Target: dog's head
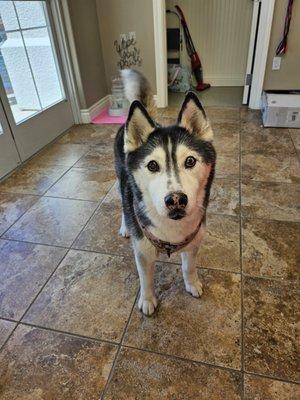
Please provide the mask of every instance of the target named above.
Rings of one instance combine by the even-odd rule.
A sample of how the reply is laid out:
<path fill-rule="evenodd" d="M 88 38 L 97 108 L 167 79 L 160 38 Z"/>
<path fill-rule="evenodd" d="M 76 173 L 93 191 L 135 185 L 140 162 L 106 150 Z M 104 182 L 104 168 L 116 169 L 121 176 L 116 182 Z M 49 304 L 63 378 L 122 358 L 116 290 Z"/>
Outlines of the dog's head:
<path fill-rule="evenodd" d="M 211 127 L 201 103 L 193 92 L 189 92 L 186 96 L 178 116 L 177 125 L 166 127 L 158 127 L 140 102 L 134 101 L 131 105 L 125 129 L 124 144 L 128 170 L 147 211 L 151 214 L 156 213 L 161 217 L 166 217 L 177 220 L 193 213 L 198 208 L 202 206 L 205 194 L 205 188 L 215 162 L 215 152 L 211 142 L 213 138 L 213 133 Z"/>

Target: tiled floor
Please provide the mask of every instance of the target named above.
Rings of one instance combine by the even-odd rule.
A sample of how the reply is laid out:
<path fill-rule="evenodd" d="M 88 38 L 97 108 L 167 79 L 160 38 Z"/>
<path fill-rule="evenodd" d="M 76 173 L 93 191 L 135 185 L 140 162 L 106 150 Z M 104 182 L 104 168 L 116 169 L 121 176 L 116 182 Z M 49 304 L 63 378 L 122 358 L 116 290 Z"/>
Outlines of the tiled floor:
<path fill-rule="evenodd" d="M 195 299 L 185 292 L 181 276 L 178 256 L 159 260 L 156 272 L 156 290 L 161 302 L 153 317 L 147 318 L 138 311 L 136 304 L 139 284 L 128 240 L 119 238 L 120 204 L 114 179 L 112 145 L 117 126 L 76 126 L 56 142 L 0 184 L 0 398 L 4 400 L 69 400 L 118 399 L 293 400 L 300 399 L 299 372 L 297 354 L 297 303 L 299 299 L 299 209 L 299 130 L 261 128 L 258 113 L 239 108 L 210 107 L 207 111 L 213 123 L 218 154 L 217 176 L 214 182 L 208 216 L 208 232 L 198 256 L 199 275 L 204 285 L 202 299 Z M 175 107 L 163 111 L 162 123 L 171 122 L 175 114 Z"/>

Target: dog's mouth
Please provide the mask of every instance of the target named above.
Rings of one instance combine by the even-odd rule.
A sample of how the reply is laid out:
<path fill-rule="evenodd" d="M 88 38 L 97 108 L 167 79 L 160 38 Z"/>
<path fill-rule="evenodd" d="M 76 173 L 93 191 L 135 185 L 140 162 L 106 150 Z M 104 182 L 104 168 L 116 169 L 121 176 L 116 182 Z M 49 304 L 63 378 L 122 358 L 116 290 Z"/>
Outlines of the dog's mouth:
<path fill-rule="evenodd" d="M 172 210 L 171 210 L 168 215 L 170 219 L 177 220 L 179 220 L 185 217 L 186 215 L 186 214 L 185 210 L 177 208 Z"/>

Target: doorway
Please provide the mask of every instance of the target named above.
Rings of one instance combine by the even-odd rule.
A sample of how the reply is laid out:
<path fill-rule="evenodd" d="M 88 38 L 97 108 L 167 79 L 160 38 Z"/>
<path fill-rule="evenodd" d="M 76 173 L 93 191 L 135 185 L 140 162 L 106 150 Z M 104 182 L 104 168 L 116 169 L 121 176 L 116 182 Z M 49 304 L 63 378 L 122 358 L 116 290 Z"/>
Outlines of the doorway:
<path fill-rule="evenodd" d="M 213 86 L 209 89 L 199 93 L 199 96 L 207 100 L 205 104 L 222 106 L 248 104 L 250 108 L 259 109 L 269 42 L 274 6 L 274 0 L 225 0 L 214 0 L 210 1 L 202 0 L 193 0 L 189 1 L 179 0 L 153 0 L 157 86 L 157 104 L 161 107 L 166 107 L 170 99 L 170 105 L 176 104 L 183 94 L 172 93 L 173 98 L 168 99 L 168 84 L 166 71 L 168 58 L 166 34 L 168 27 L 180 27 L 173 14 L 173 22 L 168 21 L 165 16 L 167 8 L 174 11 L 175 3 L 181 7 L 186 17 L 196 49 L 201 56 L 204 72 L 204 80 Z M 187 65 L 191 65 L 185 49 L 185 41 L 183 37 L 183 48 L 180 54 L 180 62 Z"/>
<path fill-rule="evenodd" d="M 51 1 L 0 1 L 0 97 L 1 101 L 0 114 L 0 119 L 2 130 L 0 137 L 0 177 L 6 174 L 54 139 L 64 131 L 74 124 L 74 120 L 63 67 L 58 47 L 51 9 Z M 5 162 L 8 152 L 10 162 Z"/>

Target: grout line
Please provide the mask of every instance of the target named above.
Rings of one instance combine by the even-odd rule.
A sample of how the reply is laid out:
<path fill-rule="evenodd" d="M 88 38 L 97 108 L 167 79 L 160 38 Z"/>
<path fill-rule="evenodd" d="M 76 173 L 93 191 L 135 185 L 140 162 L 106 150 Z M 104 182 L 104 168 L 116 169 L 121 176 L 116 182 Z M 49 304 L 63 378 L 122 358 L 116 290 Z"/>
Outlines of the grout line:
<path fill-rule="evenodd" d="M 18 221 L 33 207 L 42 197 L 43 196 L 35 196 L 37 197 L 33 204 L 18 217 L 5 231 L 0 234 L 0 238 L 4 238 L 3 237 L 14 224 Z"/>
<path fill-rule="evenodd" d="M 45 198 L 54 198 L 70 200 L 82 201 L 97 204 L 96 208 L 92 215 L 93 216 L 94 214 L 108 194 L 112 189 L 115 183 L 115 180 L 114 182 L 108 190 L 106 194 L 103 196 L 101 200 L 97 201 L 86 200 L 80 199 L 66 198 L 62 197 L 48 196 L 46 194 L 63 176 L 73 168 L 73 166 L 72 166 L 67 170 L 66 170 L 64 174 L 59 177 L 43 194 L 39 195 L 31 195 L 38 197 L 38 198 L 29 209 L 28 209 L 7 228 L 0 236 L 0 238 L 2 238 L 7 239 L 3 237 L 8 231 L 11 228 L 30 210 L 32 209 L 32 208 L 40 199 Z M 7 192 L 13 194 L 18 194 L 11 192 Z M 45 244 L 43 243 L 34 243 L 36 244 Z M 25 196 L 30 194 L 24 194 Z M 29 243 L 33 243 L 34 242 L 27 242 Z M 88 221 L 88 223 L 90 219 L 89 217 Z M 21 240 L 16 240 L 19 241 L 23 241 Z M 85 223 L 84 228 L 86 225 Z M 82 231 L 81 229 L 80 234 Z"/>
<path fill-rule="evenodd" d="M 102 200 L 103 199 L 96 201 L 98 200 L 92 200 L 77 198 L 70 197 L 66 197 L 55 195 L 48 195 L 46 194 L 41 197 L 46 198 L 51 198 L 60 199 L 69 200 L 85 202 L 99 204 Z M 107 195 L 105 194 L 104 194 L 103 197 Z"/>
<path fill-rule="evenodd" d="M 119 346 L 119 342 L 112 341 L 107 339 L 101 339 L 83 335 L 70 332 L 48 327 L 43 326 L 28 322 L 23 321 L 19 321 L 19 325 L 22 325 L 47 331 L 65 335 L 68 336 L 96 342 L 101 343 L 105 343 L 110 344 L 115 346 Z M 16 322 L 17 321 L 9 320 L 12 322 Z"/>
<path fill-rule="evenodd" d="M 237 373 L 242 374 L 242 371 L 238 369 L 228 367 L 216 364 L 212 364 L 208 362 L 190 359 L 183 357 L 166 353 L 161 353 L 157 351 L 143 348 L 139 348 L 131 345 L 123 345 L 122 343 L 121 347 L 139 351 L 143 352 L 157 355 L 168 358 L 174 360 L 186 362 L 191 362 L 196 364 L 215 368 L 216 369 L 220 369 L 233 373 Z"/>
<path fill-rule="evenodd" d="M 68 253 L 68 252 L 67 248 L 66 251 L 64 255 L 58 263 L 57 265 L 41 287 L 40 289 L 34 297 L 32 301 L 31 301 L 29 305 L 23 313 L 22 315 L 17 322 L 16 326 L 15 327 L 7 338 L 3 344 L 0 348 L 0 352 L 11 337 L 20 324 L 22 320 L 32 305 L 45 287 L 56 271 L 60 265 L 64 260 L 66 257 Z"/>
<path fill-rule="evenodd" d="M 79 233 L 78 234 L 74 239 L 69 248 L 70 249 L 72 249 L 72 247 L 81 234 L 83 232 L 85 228 L 94 216 L 106 199 L 113 189 L 115 185 L 115 182 L 114 182 L 111 187 L 110 189 L 102 199 L 96 207 L 94 211 L 83 226 Z"/>
<path fill-rule="evenodd" d="M 221 369 L 233 373 L 242 373 L 242 371 L 237 369 L 209 363 L 204 361 L 197 361 L 190 359 L 166 353 L 161 353 L 153 350 L 145 349 L 137 347 L 130 345 L 120 344 L 120 343 L 105 339 L 101 339 L 82 335 L 74 333 L 46 327 L 26 322 L 20 322 L 16 320 L 4 317 L 0 317 L 0 320 L 2 320 L 15 323 L 19 323 L 19 325 L 22 325 L 60 334 L 85 340 L 100 343 L 105 343 L 123 348 L 126 348 L 139 351 L 157 355 L 168 358 L 185 362 L 189 362 L 210 367 L 217 369 Z M 248 375 L 261 377 L 274 380 L 282 382 L 300 385 L 299 381 L 288 380 L 270 375 L 260 373 L 256 372 L 246 371 L 244 372 Z M 137 303 L 135 298 L 134 305 Z"/>
<path fill-rule="evenodd" d="M 40 242 L 34 242 L 23 240 L 16 239 L 3 237 L 0 237 L 0 240 L 7 241 L 22 243 L 25 243 L 35 245 L 41 245 L 51 247 L 61 248 L 64 249 L 69 250 L 71 249 L 67 246 L 63 246 L 55 244 L 44 243 Z"/>
<path fill-rule="evenodd" d="M 139 295 L 140 289 L 138 289 L 129 316 L 124 328 L 120 342 L 114 359 L 110 372 L 104 387 L 100 400 L 103 400 L 105 395 L 107 392 L 110 383 L 114 373 L 115 369 L 119 356 L 124 338 L 127 331 L 127 329 L 129 325 L 133 311 L 136 305 L 137 299 Z"/>
<path fill-rule="evenodd" d="M 30 162 L 41 154 L 48 149 L 50 149 L 52 145 L 57 144 L 62 145 L 67 144 L 75 144 L 88 145 L 85 143 L 58 143 L 61 138 L 66 135 L 67 135 L 71 128 L 75 126 L 74 124 L 72 127 L 68 128 L 63 132 L 56 137 L 51 141 L 43 146 L 42 148 L 38 150 L 32 155 L 29 158 L 22 162 L 16 167 L 11 171 L 4 176 L 0 178 L 0 183 L 4 182 L 4 181 L 10 177 L 16 172 L 21 169 Z M 58 164 L 53 164 L 54 166 Z"/>
<path fill-rule="evenodd" d="M 8 238 L 2 237 L 4 238 L 0 238 L 0 242 L 3 241 L 8 241 L 20 243 L 25 243 L 34 245 L 38 245 L 51 247 L 64 249 L 70 251 L 79 251 L 88 253 L 92 253 L 105 255 L 113 257 L 118 257 L 129 258 L 133 263 L 134 261 L 133 256 L 127 255 L 129 254 L 114 253 L 103 251 L 94 250 L 72 247 L 62 246 L 38 242 L 33 242 L 15 239 Z M 266 280 L 278 282 L 295 282 L 295 279 L 289 279 L 285 277 L 279 277 L 265 276 L 253 275 L 246 273 L 238 271 L 228 270 L 220 268 L 216 268 L 208 267 L 197 266 L 198 271 L 199 270 L 215 271 L 219 272 L 244 276 L 245 278 L 249 278 Z M 161 264 L 168 264 L 176 266 L 181 266 L 180 261 L 170 261 L 157 259 L 155 262 L 156 265 Z M 0 315 L 0 319 L 2 318 Z"/>
<path fill-rule="evenodd" d="M 245 374 L 253 376 L 257 376 L 260 377 L 274 380 L 286 383 L 295 384 L 300 386 L 300 381 L 287 380 L 277 377 L 260 373 L 245 371 Z"/>
<path fill-rule="evenodd" d="M 44 284 L 33 299 L 23 314 L 10 334 L 4 342 L 0 348 L 0 352 L 12 336 L 15 331 L 30 308 L 47 284 L 61 264 L 66 257 L 75 241 L 93 216 L 113 188 L 114 183 L 108 193 L 104 197 L 99 205 L 97 206 L 92 214 L 73 241 L 69 247 L 62 247 L 61 245 L 62 248 L 66 249 L 66 252 L 56 267 L 52 272 L 45 282 Z M 10 240 L 12 241 L 16 241 L 17 243 L 17 240 Z M 60 247 L 61 246 L 56 246 L 56 247 Z M 38 244 L 40 243 L 36 243 L 34 244 Z"/>
<path fill-rule="evenodd" d="M 288 129 L 288 132 L 293 145 L 294 149 L 295 150 L 298 161 L 300 161 L 300 155 L 299 151 L 298 151 L 294 141 L 292 135 L 290 131 L 290 129 Z"/>
<path fill-rule="evenodd" d="M 72 167 L 73 166 L 71 166 L 48 188 L 44 192 L 40 194 L 40 198 L 23 214 L 15 221 L 14 222 L 5 232 L 6 233 L 8 229 L 12 228 L 20 219 L 22 217 L 28 212 L 29 212 L 36 203 L 45 195 L 47 191 L 61 179 Z M 4 235 L 2 234 L 0 237 L 1 237 Z M 29 195 L 28 193 L 27 195 Z M 36 196 L 38 196 L 37 194 Z"/>
<path fill-rule="evenodd" d="M 241 399 L 243 400 L 245 395 L 244 374 L 244 303 L 243 294 L 244 290 L 243 285 L 243 246 L 242 239 L 243 241 L 242 234 L 242 155 L 241 132 L 242 128 L 241 119 L 240 119 L 239 142 L 239 203 L 240 207 L 239 218 L 239 229 L 240 261 L 240 271 L 241 277 L 240 288 L 240 292 L 241 300 L 240 298 L 241 310 L 241 323 L 240 327 L 241 339 L 241 369 L 242 373 L 241 380 Z"/>

